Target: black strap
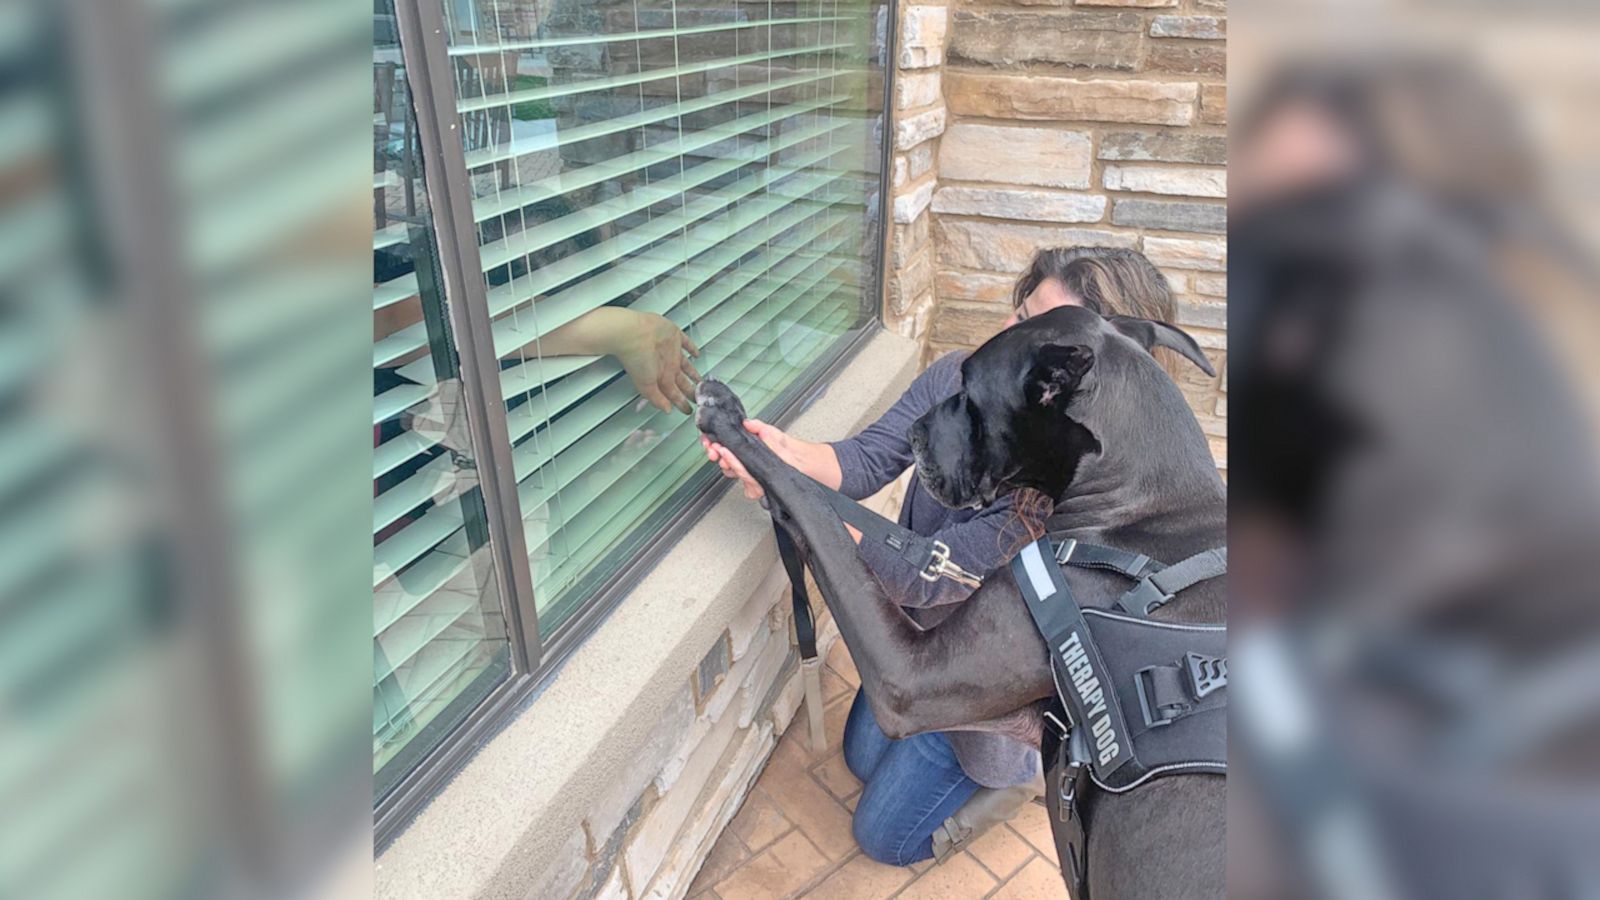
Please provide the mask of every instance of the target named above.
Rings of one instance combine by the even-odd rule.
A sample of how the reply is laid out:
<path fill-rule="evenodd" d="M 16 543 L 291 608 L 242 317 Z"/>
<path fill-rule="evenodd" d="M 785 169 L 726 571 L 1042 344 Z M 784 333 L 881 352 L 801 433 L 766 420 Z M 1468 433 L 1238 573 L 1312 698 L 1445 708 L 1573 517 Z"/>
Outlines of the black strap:
<path fill-rule="evenodd" d="M 1088 896 L 1086 831 L 1083 818 L 1082 799 L 1089 782 L 1083 729 L 1076 729 L 1069 735 L 1058 741 L 1052 771 L 1054 783 L 1047 787 L 1047 805 L 1055 819 L 1052 828 L 1061 870 L 1072 897 L 1082 900 Z"/>
<path fill-rule="evenodd" d="M 822 485 L 828 504 L 841 519 L 862 533 L 862 540 L 885 544 L 917 570 L 920 576 L 930 581 L 945 576 L 974 588 L 980 580 L 949 561 L 948 547 L 941 542 L 920 535 L 871 511 L 856 501 Z M 804 562 L 793 539 L 774 514 L 774 534 L 780 557 L 790 582 L 796 637 L 802 659 L 816 658 L 815 625 L 805 581 Z"/>
<path fill-rule="evenodd" d="M 1052 670 L 1058 681 L 1058 691 L 1068 705 L 1073 730 L 1090 736 L 1090 763 L 1102 780 L 1133 759 L 1132 739 L 1115 693 L 1115 683 L 1096 646 L 1089 628 L 1061 570 L 1049 552 L 1048 539 L 1026 545 L 1012 562 L 1013 576 L 1039 631 L 1045 638 L 1052 654 Z"/>
<path fill-rule="evenodd" d="M 1131 614 L 1144 616 L 1173 599 L 1176 594 L 1189 587 L 1206 580 L 1226 574 L 1227 568 L 1227 551 L 1225 546 L 1200 552 L 1170 566 L 1160 567 L 1144 576 L 1138 576 L 1139 582 L 1119 598 L 1118 605 Z"/>
<path fill-rule="evenodd" d="M 804 564 L 797 546 L 788 531 L 774 518 L 774 533 L 779 555 L 790 582 L 794 625 L 800 655 L 803 660 L 811 660 L 817 657 L 815 625 L 805 580 Z"/>
<path fill-rule="evenodd" d="M 1103 569 L 1114 571 L 1136 580 L 1161 570 L 1164 566 L 1145 554 L 1083 542 L 1070 538 L 1063 538 L 1057 543 L 1055 557 L 1059 563 L 1076 567 Z"/>
<path fill-rule="evenodd" d="M 879 543 L 888 547 L 914 568 L 924 580 L 936 581 L 942 576 L 975 589 L 981 582 L 981 577 L 965 570 L 950 560 L 948 546 L 932 538 L 920 535 L 868 509 L 855 500 L 824 486 L 824 494 L 830 506 L 841 519 L 861 532 L 863 542 Z"/>

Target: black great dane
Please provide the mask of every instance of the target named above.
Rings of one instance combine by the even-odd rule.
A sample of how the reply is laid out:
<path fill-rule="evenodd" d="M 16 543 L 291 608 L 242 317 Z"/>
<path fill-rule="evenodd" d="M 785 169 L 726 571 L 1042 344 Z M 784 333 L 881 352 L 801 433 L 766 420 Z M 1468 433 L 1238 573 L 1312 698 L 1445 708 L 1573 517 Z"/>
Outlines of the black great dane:
<path fill-rule="evenodd" d="M 1141 552 L 1159 560 L 1178 560 L 1225 543 L 1226 495 L 1202 430 L 1177 387 L 1150 353 L 1156 346 L 1173 349 L 1209 372 L 1211 367 L 1191 337 L 1166 324 L 1126 317 L 1104 318 L 1082 307 L 1063 307 L 1013 326 L 979 347 L 962 365 L 963 388 L 914 423 L 910 436 L 918 476 L 937 500 L 951 507 L 984 506 L 1004 493 L 1029 487 L 1055 499 L 1049 529 L 1082 541 Z M 980 588 L 935 628 L 924 631 L 886 599 L 820 485 L 782 461 L 741 426 L 746 412 L 728 386 L 707 378 L 697 389 L 699 429 L 734 453 L 763 488 L 780 523 L 800 544 L 859 671 L 864 692 L 878 723 L 891 738 L 969 726 L 1055 697 L 1049 653 L 1007 565 L 988 574 Z M 1224 895 L 1224 777 L 1190 773 L 1157 779 L 1125 794 L 1095 792 L 1086 810 L 1088 888 L 1093 900 L 1220 897 Z M 1185 591 L 1151 616 L 1174 622 L 1221 622 L 1226 612 L 1226 583 L 1215 579 Z M 1083 604 L 1108 605 L 1128 587 L 1115 572 L 1071 571 L 1070 585 Z"/>

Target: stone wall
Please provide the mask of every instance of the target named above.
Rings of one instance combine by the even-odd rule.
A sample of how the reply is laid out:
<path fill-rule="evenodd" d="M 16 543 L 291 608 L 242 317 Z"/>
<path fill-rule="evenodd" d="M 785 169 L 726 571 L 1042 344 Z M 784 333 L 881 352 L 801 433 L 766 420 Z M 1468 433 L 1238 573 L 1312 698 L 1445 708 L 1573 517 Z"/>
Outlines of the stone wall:
<path fill-rule="evenodd" d="M 620 780 L 591 808 L 572 840 L 571 865 L 552 874 L 531 896 L 591 900 L 681 900 L 717 838 L 732 819 L 781 736 L 804 704 L 798 652 L 793 637 L 790 592 L 783 568 L 774 566 L 713 644 L 654 727 L 651 743 L 637 754 L 631 770 L 643 777 Z M 825 605 L 814 600 L 819 657 L 825 658 L 840 634 Z M 904 477 L 863 503 L 882 514 L 894 516 L 904 495 Z M 807 575 L 813 599 L 821 595 Z M 802 716 L 793 727 L 807 728 Z"/>
<path fill-rule="evenodd" d="M 923 342 L 924 362 L 953 349 L 972 347 L 993 333 L 1008 313 L 1011 285 L 1037 248 L 1067 244 L 1140 248 L 1166 275 L 1178 299 L 1178 323 L 1195 336 L 1218 366 L 1218 379 L 1189 369 L 1179 381 L 1210 439 L 1219 467 L 1226 469 L 1226 173 L 1225 0 L 1016 0 L 1012 3 L 949 0 L 901 6 L 893 119 L 893 224 L 883 316 L 890 329 Z"/>

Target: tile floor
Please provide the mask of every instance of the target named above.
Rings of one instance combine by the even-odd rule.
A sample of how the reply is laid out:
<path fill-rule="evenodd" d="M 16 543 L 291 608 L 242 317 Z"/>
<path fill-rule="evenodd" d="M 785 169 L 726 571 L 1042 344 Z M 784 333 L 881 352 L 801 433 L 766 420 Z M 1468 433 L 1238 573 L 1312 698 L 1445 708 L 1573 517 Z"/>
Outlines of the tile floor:
<path fill-rule="evenodd" d="M 943 900 L 1033 900 L 1069 898 L 1059 874 L 1045 808 L 1034 803 L 1010 823 L 993 829 L 965 851 L 939 865 L 929 860 L 906 869 L 881 865 L 861 855 L 851 834 L 850 817 L 861 786 L 844 764 L 840 749 L 844 722 L 859 679 L 842 641 L 836 641 L 822 678 L 829 749 L 819 756 L 810 750 L 805 709 L 797 713 L 740 810 L 709 855 L 688 893 L 689 900 L 772 900 L 802 897 L 814 900 L 874 900 L 924 898 Z"/>

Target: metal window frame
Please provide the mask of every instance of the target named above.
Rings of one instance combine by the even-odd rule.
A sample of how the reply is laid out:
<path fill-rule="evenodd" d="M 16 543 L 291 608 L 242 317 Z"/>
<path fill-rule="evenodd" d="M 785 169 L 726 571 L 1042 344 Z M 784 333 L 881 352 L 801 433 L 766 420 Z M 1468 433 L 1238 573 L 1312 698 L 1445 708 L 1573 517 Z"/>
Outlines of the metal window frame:
<path fill-rule="evenodd" d="M 402 777 L 374 807 L 374 851 L 380 854 L 467 761 L 552 680 L 556 672 L 638 582 L 721 497 L 728 484 L 720 479 L 695 493 L 668 522 L 597 588 L 548 641 L 541 637 L 521 521 L 504 403 L 499 400 L 499 374 L 479 257 L 470 187 L 450 74 L 442 4 L 436 0 L 395 0 L 394 6 L 421 151 L 423 174 L 435 230 L 440 264 L 485 505 L 496 578 L 511 639 L 511 674 L 475 707 L 453 731 Z M 870 263 L 871 315 L 844 335 L 770 405 L 769 419 L 784 424 L 813 402 L 881 327 L 887 272 L 893 144 L 892 117 L 899 1 L 885 0 L 885 42 L 876 49 L 883 70 L 876 231 Z"/>

